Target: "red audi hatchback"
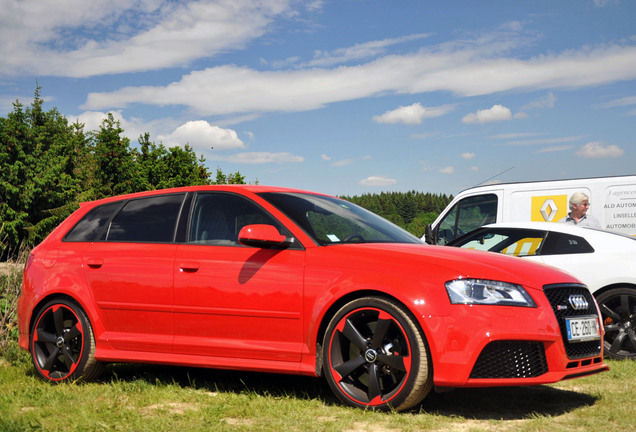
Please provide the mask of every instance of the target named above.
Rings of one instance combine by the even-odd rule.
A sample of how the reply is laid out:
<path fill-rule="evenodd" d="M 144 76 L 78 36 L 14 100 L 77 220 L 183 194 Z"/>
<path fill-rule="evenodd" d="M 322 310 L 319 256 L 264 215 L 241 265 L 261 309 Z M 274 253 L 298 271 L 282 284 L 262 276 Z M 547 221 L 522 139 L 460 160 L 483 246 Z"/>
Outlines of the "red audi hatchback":
<path fill-rule="evenodd" d="M 355 407 L 404 410 L 417 404 L 435 387 L 532 385 L 589 375 L 609 369 L 602 359 L 602 333 L 597 306 L 587 288 L 571 276 L 546 266 L 495 254 L 425 245 L 417 238 L 376 215 L 343 200 L 331 196 L 290 189 L 259 186 L 201 186 L 141 193 L 85 203 L 30 254 L 24 272 L 23 291 L 18 303 L 20 346 L 30 352 L 36 372 L 45 379 L 56 382 L 95 378 L 106 362 L 140 362 L 324 376 L 340 400 Z"/>

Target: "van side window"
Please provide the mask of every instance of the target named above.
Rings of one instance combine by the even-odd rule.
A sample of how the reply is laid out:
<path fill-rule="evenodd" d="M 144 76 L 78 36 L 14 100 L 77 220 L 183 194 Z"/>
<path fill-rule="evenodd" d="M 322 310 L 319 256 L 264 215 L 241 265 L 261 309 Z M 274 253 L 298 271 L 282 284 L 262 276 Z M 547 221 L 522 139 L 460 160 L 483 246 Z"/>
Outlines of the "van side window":
<path fill-rule="evenodd" d="M 125 204 L 112 221 L 105 241 L 112 242 L 173 242 L 177 222 L 185 194 L 169 194 L 131 200 Z"/>
<path fill-rule="evenodd" d="M 239 231 L 246 225 L 255 224 L 265 224 L 274 225 L 281 234 L 288 235 L 286 230 L 268 213 L 259 207 L 236 195 L 225 193 L 199 193 L 196 197 L 190 223 L 189 243 L 216 245 L 239 245 L 238 238 Z"/>
<path fill-rule="evenodd" d="M 443 245 L 458 237 L 482 226 L 496 221 L 497 207 L 498 199 L 496 194 L 486 194 L 478 196 L 467 197 L 456 204 L 439 224 L 438 239 L 437 243 Z"/>
<path fill-rule="evenodd" d="M 87 213 L 65 236 L 63 241 L 68 242 L 88 242 L 101 240 L 105 234 L 108 223 L 113 215 L 121 206 L 123 202 L 119 201 L 102 205 L 94 208 Z"/>

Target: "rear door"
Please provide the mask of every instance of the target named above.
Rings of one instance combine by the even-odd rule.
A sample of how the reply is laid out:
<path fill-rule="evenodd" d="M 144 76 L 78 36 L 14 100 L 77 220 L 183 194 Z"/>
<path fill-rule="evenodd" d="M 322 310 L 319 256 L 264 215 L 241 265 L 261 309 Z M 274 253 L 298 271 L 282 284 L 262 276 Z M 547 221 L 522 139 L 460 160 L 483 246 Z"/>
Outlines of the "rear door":
<path fill-rule="evenodd" d="M 84 253 L 84 267 L 87 280 L 106 331 L 105 337 L 114 348 L 125 350 L 161 352 L 171 352 L 173 333 L 173 266 L 175 249 L 174 236 L 178 219 L 185 194 L 170 194 L 136 199 L 122 202 L 122 206 L 111 219 L 97 240 Z"/>

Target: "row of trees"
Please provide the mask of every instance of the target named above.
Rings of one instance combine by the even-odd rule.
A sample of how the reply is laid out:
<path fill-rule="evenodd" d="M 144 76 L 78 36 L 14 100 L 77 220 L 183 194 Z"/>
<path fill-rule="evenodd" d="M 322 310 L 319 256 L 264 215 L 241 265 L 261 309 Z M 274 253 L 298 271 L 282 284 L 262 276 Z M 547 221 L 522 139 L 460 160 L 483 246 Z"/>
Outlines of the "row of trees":
<path fill-rule="evenodd" d="M 82 123 L 71 123 L 55 109 L 44 111 L 39 87 L 37 87 L 32 105 L 25 107 L 17 101 L 6 118 L 0 118 L 0 261 L 15 257 L 20 246 L 29 248 L 38 243 L 56 226 L 78 207 L 80 202 L 116 195 L 140 191 L 203 184 L 245 184 L 245 177 L 238 172 L 227 175 L 218 168 L 214 179 L 204 164 L 205 159 L 197 156 L 189 145 L 167 148 L 151 141 L 148 133 L 139 137 L 138 147 L 132 147 L 118 121 L 110 114 L 103 120 L 99 130 L 86 132 Z M 433 220 L 453 197 L 412 191 L 407 193 L 395 193 L 369 194 L 344 198 L 360 205 L 390 220 L 418 236 L 422 236 L 426 225 Z"/>
<path fill-rule="evenodd" d="M 418 237 L 423 237 L 426 225 L 432 223 L 439 214 L 447 205 L 452 200 L 453 196 L 448 196 L 444 194 L 436 194 L 411 191 L 406 193 L 398 192 L 385 192 L 378 194 L 365 194 L 361 196 L 342 196 L 342 198 L 355 203 L 387 219 L 410 232 Z"/>
<path fill-rule="evenodd" d="M 214 179 L 205 166 L 203 157 L 199 158 L 190 146 L 167 148 L 151 141 L 148 133 L 139 137 L 139 148 L 133 148 L 120 125 L 110 113 L 103 121 L 99 130 L 86 132 L 82 123 L 71 123 L 55 109 L 45 111 L 38 86 L 32 105 L 25 107 L 17 100 L 7 118 L 0 118 L 0 261 L 13 257 L 21 246 L 30 247 L 38 243 L 82 202 L 110 196 L 146 190 L 202 184 L 245 183 L 245 178 L 238 172 L 227 176 L 218 168 Z"/>

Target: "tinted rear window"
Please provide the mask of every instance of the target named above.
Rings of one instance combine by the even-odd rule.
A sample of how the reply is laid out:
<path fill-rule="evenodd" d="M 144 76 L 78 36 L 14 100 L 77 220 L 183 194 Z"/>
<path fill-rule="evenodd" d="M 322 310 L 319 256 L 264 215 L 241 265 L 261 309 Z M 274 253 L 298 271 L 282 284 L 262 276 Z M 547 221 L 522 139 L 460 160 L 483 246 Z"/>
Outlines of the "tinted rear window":
<path fill-rule="evenodd" d="M 577 254 L 584 253 L 594 253 L 594 248 L 583 238 L 578 236 L 562 233 L 550 232 L 541 253 L 543 255 Z"/>
<path fill-rule="evenodd" d="M 183 200 L 185 194 L 172 194 L 131 200 L 125 204 L 112 221 L 108 232 L 106 240 L 110 242 L 114 241 L 123 242 L 174 242 L 175 231 Z"/>
<path fill-rule="evenodd" d="M 105 236 L 107 225 L 111 218 L 114 212 L 122 206 L 122 201 L 107 204 L 97 207 L 88 212 L 65 236 L 64 241 L 73 242 L 87 242 L 96 241 L 101 237 Z"/>

